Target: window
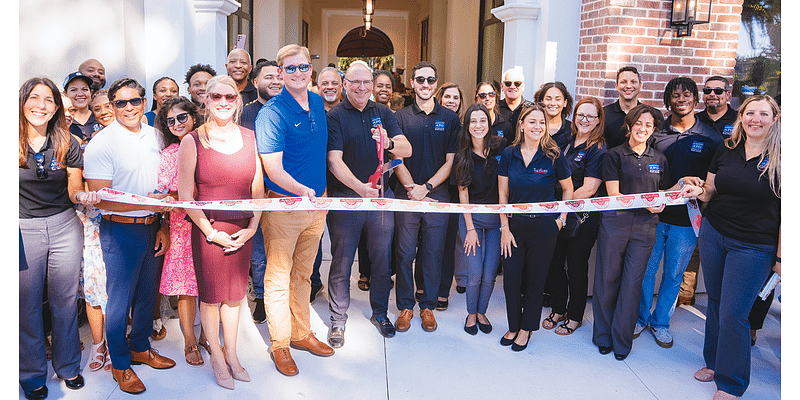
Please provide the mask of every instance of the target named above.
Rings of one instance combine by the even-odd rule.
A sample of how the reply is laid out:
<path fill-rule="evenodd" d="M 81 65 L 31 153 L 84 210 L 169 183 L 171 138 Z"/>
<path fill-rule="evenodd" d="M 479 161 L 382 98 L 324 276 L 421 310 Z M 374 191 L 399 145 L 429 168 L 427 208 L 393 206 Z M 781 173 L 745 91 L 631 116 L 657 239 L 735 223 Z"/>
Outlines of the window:
<path fill-rule="evenodd" d="M 241 7 L 235 12 L 228 16 L 228 51 L 236 47 L 237 38 L 239 34 L 243 34 L 247 36 L 247 38 L 244 49 L 250 53 L 252 58 L 253 50 L 253 30 L 252 26 L 253 4 L 252 0 L 240 0 Z"/>
<path fill-rule="evenodd" d="M 429 61 L 429 18 L 425 18 L 421 23 L 421 27 L 420 29 L 421 33 L 420 50 L 420 61 Z"/>
<path fill-rule="evenodd" d="M 498 88 L 502 77 L 502 67 L 504 36 L 504 24 L 491 13 L 491 9 L 504 5 L 504 0 L 482 0 L 481 4 L 479 26 L 479 38 L 477 82 L 486 81 L 492 81 Z"/>
<path fill-rule="evenodd" d="M 307 21 L 303 20 L 302 23 L 302 32 L 301 45 L 307 48 L 308 48 L 309 43 L 309 25 Z"/>

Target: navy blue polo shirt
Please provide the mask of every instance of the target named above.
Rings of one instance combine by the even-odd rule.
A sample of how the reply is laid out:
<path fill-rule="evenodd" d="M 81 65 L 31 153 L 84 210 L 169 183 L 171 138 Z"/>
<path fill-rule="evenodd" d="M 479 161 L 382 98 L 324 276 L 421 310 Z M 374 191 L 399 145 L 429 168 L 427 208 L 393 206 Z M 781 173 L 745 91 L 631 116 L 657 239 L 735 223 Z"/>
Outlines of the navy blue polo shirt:
<path fill-rule="evenodd" d="M 728 104 L 728 108 L 725 114 L 717 120 L 713 121 L 708 114 L 707 110 L 704 110 L 696 115 L 702 122 L 711 127 L 725 137 L 725 138 L 730 137 L 733 131 L 734 124 L 738 116 L 736 111 Z"/>
<path fill-rule="evenodd" d="M 604 181 L 619 181 L 619 191 L 623 194 L 649 193 L 668 189 L 670 185 L 669 164 L 666 157 L 659 151 L 648 145 L 642 155 L 637 155 L 627 142 L 608 150 L 603 160 L 602 173 Z"/>
<path fill-rule="evenodd" d="M 512 130 L 511 123 L 499 112 L 495 114 L 495 120 L 490 127 L 490 131 L 493 135 L 506 138 L 508 140 L 509 133 L 513 139 L 514 136 Z M 511 142 L 506 141 L 507 145 L 511 145 Z"/>
<path fill-rule="evenodd" d="M 510 123 L 509 131 L 505 133 L 504 137 L 506 137 L 508 146 L 511 146 L 516 137 L 518 119 L 523 107 L 528 106 L 533 103 L 522 97 L 520 104 L 512 111 L 505 100 L 498 100 L 499 110 L 500 114 Z"/>
<path fill-rule="evenodd" d="M 597 143 L 588 148 L 586 140 L 577 146 L 574 145 L 575 140 L 574 136 L 566 145 L 561 148 L 565 159 L 570 170 L 574 189 L 576 190 L 583 186 L 585 177 L 597 178 L 602 180 L 602 163 L 607 150 L 605 143 Z M 559 200 L 561 197 L 560 185 L 557 189 Z M 596 192 L 594 196 L 599 196 Z"/>
<path fill-rule="evenodd" d="M 70 133 L 78 137 L 83 140 L 84 139 L 91 138 L 95 131 L 99 131 L 105 127 L 97 121 L 93 113 L 91 113 L 85 124 L 80 124 L 77 120 L 73 119 L 72 123 L 69 127 Z"/>
<path fill-rule="evenodd" d="M 340 103 L 335 106 L 327 113 L 328 135 L 327 151 L 338 150 L 343 152 L 342 159 L 353 174 L 360 181 L 366 183 L 375 171 L 379 163 L 377 152 L 377 143 L 372 137 L 371 129 L 379 125 L 383 126 L 390 138 L 403 134 L 396 117 L 389 107 L 370 100 L 361 112 L 351 104 L 346 96 Z M 329 171 L 328 179 L 331 191 L 344 192 L 355 194 L 353 190 L 342 183 Z M 384 160 L 389 161 L 388 151 L 385 151 Z"/>
<path fill-rule="evenodd" d="M 282 152 L 283 169 L 298 182 L 314 190 L 317 196 L 323 195 L 326 188 L 327 154 L 327 141 L 328 131 L 323 100 L 318 94 L 308 91 L 309 111 L 304 110 L 285 87 L 282 91 L 267 102 L 258 113 L 256 120 L 256 137 L 259 153 L 264 154 Z M 264 179 L 266 188 L 286 196 L 294 196 L 298 195 L 287 191 L 271 181 L 265 173 Z"/>
<path fill-rule="evenodd" d="M 519 145 L 507 147 L 502 153 L 497 174 L 508 178 L 508 204 L 546 202 L 556 200 L 555 193 L 555 188 L 559 181 L 570 177 L 571 173 L 564 157 L 560 153 L 555 162 L 551 160 L 540 147 L 526 167 Z"/>
<path fill-rule="evenodd" d="M 258 99 L 258 94 L 257 89 L 252 83 L 249 79 L 244 89 L 239 92 L 241 96 L 243 104 L 248 104 Z"/>
<path fill-rule="evenodd" d="M 266 103 L 262 103 L 257 99 L 243 106 L 241 115 L 239 121 L 239 125 L 248 129 L 255 131 L 255 123 L 258 113 L 262 106 Z"/>
<path fill-rule="evenodd" d="M 709 165 L 718 147 L 723 141 L 722 135 L 696 118 L 694 125 L 684 132 L 679 132 L 671 125 L 671 121 L 668 117 L 661 128 L 655 131 L 651 138 L 654 148 L 662 152 L 667 158 L 670 168 L 670 187 L 683 177 L 688 176 L 695 176 L 705 180 Z M 692 225 L 685 205 L 677 206 L 667 207 L 659 216 L 660 221 L 668 224 L 688 227 Z"/>
<path fill-rule="evenodd" d="M 399 110 L 395 115 L 402 131 L 412 147 L 412 156 L 404 159 L 404 163 L 416 184 L 422 184 L 428 181 L 445 163 L 447 154 L 457 152 L 457 135 L 461 127 L 458 115 L 454 112 L 436 103 L 430 114 L 426 114 L 414 101 L 411 105 Z M 396 193 L 405 192 L 405 188 L 398 182 Z"/>
<path fill-rule="evenodd" d="M 560 149 L 562 149 L 572 140 L 571 125 L 571 121 L 566 119 L 562 119 L 562 124 L 558 131 L 550 136 L 554 139 L 554 140 Z"/>
<path fill-rule="evenodd" d="M 495 151 L 491 150 L 486 158 L 480 156 L 473 151 L 470 151 L 473 167 L 471 174 L 471 182 L 467 188 L 469 196 L 469 204 L 496 204 L 499 202 L 498 185 L 498 172 L 500 155 L 507 146 L 505 138 L 501 138 L 500 144 Z M 457 153 L 456 158 L 458 159 L 462 153 Z"/>
<path fill-rule="evenodd" d="M 24 219 L 47 217 L 60 213 L 74 206 L 68 196 L 68 178 L 66 168 L 83 168 L 83 157 L 79 143 L 74 137 L 70 135 L 70 145 L 65 158 L 65 165 L 61 166 L 55 158 L 55 149 L 50 136 L 48 135 L 40 151 L 43 155 L 42 165 L 49 175 L 46 179 L 38 179 L 36 174 L 37 166 L 35 159 L 36 152 L 28 146 L 27 157 L 27 168 L 19 167 L 19 218 Z"/>
<path fill-rule="evenodd" d="M 709 172 L 715 174 L 716 194 L 709 202 L 703 215 L 717 231 L 726 236 L 749 243 L 760 244 L 777 245 L 781 222 L 781 201 L 770 188 L 767 175 L 761 176 L 767 163 L 760 161 L 760 156 L 746 160 L 744 140 L 734 149 L 730 149 L 724 145 L 719 146 L 709 167 Z"/>

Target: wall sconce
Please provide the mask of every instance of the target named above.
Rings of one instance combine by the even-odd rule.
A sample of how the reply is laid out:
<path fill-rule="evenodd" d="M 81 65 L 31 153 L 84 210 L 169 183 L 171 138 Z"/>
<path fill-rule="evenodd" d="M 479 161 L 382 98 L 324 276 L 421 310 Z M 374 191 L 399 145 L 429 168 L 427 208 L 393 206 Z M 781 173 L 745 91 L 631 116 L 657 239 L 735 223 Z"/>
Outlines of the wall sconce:
<path fill-rule="evenodd" d="M 374 12 L 374 4 L 375 0 L 364 0 L 364 6 L 363 10 L 366 16 L 367 15 L 372 15 Z"/>
<path fill-rule="evenodd" d="M 671 20 L 670 23 L 670 27 L 675 28 L 677 37 L 691 36 L 692 28 L 694 24 L 705 24 L 709 23 L 710 19 L 711 4 L 712 0 L 708 0 L 708 5 L 705 13 L 706 17 L 705 20 L 698 20 L 698 2 L 701 0 L 673 0 Z"/>

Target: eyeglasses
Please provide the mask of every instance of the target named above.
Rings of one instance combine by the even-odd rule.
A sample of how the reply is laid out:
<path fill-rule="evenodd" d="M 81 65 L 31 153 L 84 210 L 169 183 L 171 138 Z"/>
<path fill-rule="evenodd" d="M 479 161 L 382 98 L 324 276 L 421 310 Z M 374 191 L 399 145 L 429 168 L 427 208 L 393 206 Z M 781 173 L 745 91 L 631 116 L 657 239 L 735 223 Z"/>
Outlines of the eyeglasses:
<path fill-rule="evenodd" d="M 34 160 L 36 164 L 36 175 L 38 179 L 42 180 L 48 178 L 48 172 L 44 166 L 44 153 L 35 153 L 34 156 Z"/>
<path fill-rule="evenodd" d="M 708 95 L 712 93 L 712 90 L 715 95 L 720 95 L 725 92 L 726 92 L 726 90 L 722 88 L 704 88 L 703 91 L 704 94 Z"/>
<path fill-rule="evenodd" d="M 482 93 L 478 93 L 477 96 L 481 99 L 486 99 L 487 95 L 489 98 L 493 98 L 497 95 L 496 94 L 493 90 L 492 92 Z"/>
<path fill-rule="evenodd" d="M 302 73 L 308 72 L 309 70 L 312 66 L 311 64 L 302 64 L 298 65 L 291 65 L 280 67 L 288 74 L 294 74 L 296 70 L 298 70 Z"/>
<path fill-rule="evenodd" d="M 591 122 L 598 118 L 598 116 L 596 115 L 577 114 L 576 117 L 577 121 L 584 120 L 588 122 Z"/>
<path fill-rule="evenodd" d="M 167 127 L 172 127 L 175 125 L 176 121 L 181 124 L 186 123 L 188 119 L 189 114 L 184 112 L 179 114 L 174 117 L 170 117 L 166 118 L 166 123 Z"/>
<path fill-rule="evenodd" d="M 208 95 L 212 101 L 219 101 L 224 97 L 228 103 L 232 103 L 236 101 L 237 97 L 237 94 L 223 94 L 225 95 L 218 93 L 209 93 Z"/>
<path fill-rule="evenodd" d="M 129 102 L 132 106 L 137 107 L 141 105 L 144 99 L 143 97 L 137 97 L 139 98 L 134 98 L 126 100 L 116 100 L 112 101 L 112 102 L 116 108 L 120 108 L 121 109 L 126 107 Z"/>
<path fill-rule="evenodd" d="M 369 86 L 373 84 L 373 80 L 352 80 L 345 78 L 346 81 L 351 83 L 352 84 L 357 87 L 362 85 L 366 87 L 367 86 Z"/>
<path fill-rule="evenodd" d="M 415 80 L 417 84 L 424 84 L 427 79 L 428 84 L 432 85 L 437 82 L 437 78 L 432 76 L 428 77 L 426 77 L 418 76 L 413 79 Z"/>
<path fill-rule="evenodd" d="M 512 83 L 515 87 L 519 88 L 522 84 L 524 82 L 518 81 L 505 81 L 503 82 L 506 87 L 511 87 Z"/>

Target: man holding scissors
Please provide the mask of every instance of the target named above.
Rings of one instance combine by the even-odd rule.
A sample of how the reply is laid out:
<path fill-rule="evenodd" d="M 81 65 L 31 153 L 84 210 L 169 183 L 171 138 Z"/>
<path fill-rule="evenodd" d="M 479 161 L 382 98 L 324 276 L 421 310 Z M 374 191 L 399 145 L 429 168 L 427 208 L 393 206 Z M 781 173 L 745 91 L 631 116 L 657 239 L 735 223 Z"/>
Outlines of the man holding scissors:
<path fill-rule="evenodd" d="M 411 157 L 411 146 L 404 136 L 394 115 L 388 107 L 369 100 L 373 90 L 372 70 L 363 61 L 356 61 L 347 70 L 343 84 L 347 94 L 344 100 L 327 112 L 328 130 L 328 190 L 331 197 L 355 198 L 354 205 L 363 198 L 395 198 L 391 189 L 384 189 L 382 179 L 370 179 L 380 164 L 384 157 L 390 154 L 398 158 Z M 373 312 L 371 320 L 385 338 L 394 336 L 395 328 L 387 317 L 387 312 L 391 280 L 390 256 L 394 226 L 394 216 L 389 212 L 330 211 L 328 215 L 332 257 L 329 274 L 329 298 L 332 326 L 328 338 L 329 344 L 335 348 L 343 346 L 345 326 L 350 299 L 350 283 L 351 269 L 362 229 L 366 231 L 369 256 L 372 264 L 371 277 L 370 302 Z"/>

